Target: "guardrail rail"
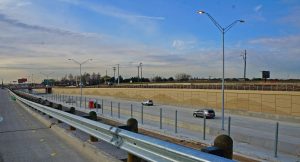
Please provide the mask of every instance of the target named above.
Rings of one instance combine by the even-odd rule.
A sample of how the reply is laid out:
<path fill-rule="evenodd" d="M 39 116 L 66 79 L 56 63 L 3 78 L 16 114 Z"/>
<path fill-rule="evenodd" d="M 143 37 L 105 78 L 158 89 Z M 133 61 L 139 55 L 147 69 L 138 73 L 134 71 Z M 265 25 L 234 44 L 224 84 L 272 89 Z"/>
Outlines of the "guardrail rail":
<path fill-rule="evenodd" d="M 139 157 L 148 161 L 169 162 L 206 162 L 211 161 L 216 162 L 220 161 L 225 162 L 231 162 L 232 160 L 217 156 L 206 153 L 190 148 L 161 140 L 129 131 L 91 120 L 78 116 L 46 106 L 30 101 L 21 97 L 10 91 L 10 94 L 16 98 L 16 99 L 24 104 L 40 111 L 69 125 L 78 129 L 103 141 L 105 141 L 119 148 Z"/>

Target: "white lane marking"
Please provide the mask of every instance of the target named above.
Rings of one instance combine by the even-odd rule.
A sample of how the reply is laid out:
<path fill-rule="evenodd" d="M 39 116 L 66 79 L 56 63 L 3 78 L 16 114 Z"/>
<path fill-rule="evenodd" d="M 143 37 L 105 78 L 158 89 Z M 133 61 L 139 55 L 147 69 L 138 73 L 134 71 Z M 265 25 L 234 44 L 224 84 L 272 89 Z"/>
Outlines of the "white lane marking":
<path fill-rule="evenodd" d="M 3 117 L 0 116 L 0 122 L 3 121 Z"/>

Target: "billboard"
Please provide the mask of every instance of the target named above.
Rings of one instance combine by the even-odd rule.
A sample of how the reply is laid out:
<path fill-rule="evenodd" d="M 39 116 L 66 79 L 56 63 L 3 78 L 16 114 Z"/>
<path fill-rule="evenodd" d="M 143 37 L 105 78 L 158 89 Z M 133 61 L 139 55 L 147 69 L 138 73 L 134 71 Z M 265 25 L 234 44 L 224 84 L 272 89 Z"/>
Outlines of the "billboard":
<path fill-rule="evenodd" d="M 19 81 L 18 82 L 19 84 L 27 82 L 27 78 L 22 78 L 17 80 Z"/>

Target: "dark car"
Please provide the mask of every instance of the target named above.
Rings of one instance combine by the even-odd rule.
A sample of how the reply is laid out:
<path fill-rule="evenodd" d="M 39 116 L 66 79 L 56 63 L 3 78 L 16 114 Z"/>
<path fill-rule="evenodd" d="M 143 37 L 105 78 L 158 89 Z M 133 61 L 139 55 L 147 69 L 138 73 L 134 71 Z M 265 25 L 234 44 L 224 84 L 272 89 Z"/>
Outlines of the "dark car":
<path fill-rule="evenodd" d="M 204 117 L 204 114 L 206 118 L 214 118 L 215 117 L 215 113 L 213 109 L 199 109 L 201 110 L 194 111 L 193 114 L 194 117 Z"/>

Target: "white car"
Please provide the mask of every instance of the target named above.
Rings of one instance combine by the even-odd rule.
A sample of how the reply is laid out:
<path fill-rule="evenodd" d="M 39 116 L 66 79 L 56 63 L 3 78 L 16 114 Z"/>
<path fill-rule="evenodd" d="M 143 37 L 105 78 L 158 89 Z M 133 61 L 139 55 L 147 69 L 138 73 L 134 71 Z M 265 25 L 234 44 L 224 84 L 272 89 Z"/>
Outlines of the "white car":
<path fill-rule="evenodd" d="M 153 101 L 152 100 L 148 100 L 143 102 L 142 101 L 142 105 L 151 106 L 153 106 Z"/>

